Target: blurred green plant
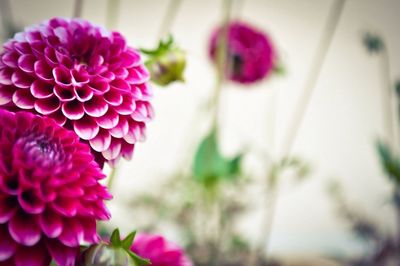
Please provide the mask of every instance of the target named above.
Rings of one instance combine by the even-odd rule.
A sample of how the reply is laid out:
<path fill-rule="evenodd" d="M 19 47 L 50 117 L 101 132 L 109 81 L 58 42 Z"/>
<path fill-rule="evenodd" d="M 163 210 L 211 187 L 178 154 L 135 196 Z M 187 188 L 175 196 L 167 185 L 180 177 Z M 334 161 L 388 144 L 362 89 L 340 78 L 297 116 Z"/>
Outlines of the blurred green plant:
<path fill-rule="evenodd" d="M 382 51 L 385 47 L 385 45 L 382 39 L 378 34 L 369 32 L 365 32 L 363 38 L 363 42 L 365 46 L 370 53 L 378 53 Z"/>

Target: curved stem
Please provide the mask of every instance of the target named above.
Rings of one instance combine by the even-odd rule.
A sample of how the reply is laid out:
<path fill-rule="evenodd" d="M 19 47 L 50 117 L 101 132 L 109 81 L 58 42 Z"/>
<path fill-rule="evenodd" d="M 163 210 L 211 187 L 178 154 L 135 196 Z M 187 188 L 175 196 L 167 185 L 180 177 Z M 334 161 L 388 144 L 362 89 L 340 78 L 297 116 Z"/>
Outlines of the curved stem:
<path fill-rule="evenodd" d="M 111 192 L 113 184 L 114 184 L 114 181 L 117 175 L 118 169 L 117 171 L 118 167 L 116 164 L 111 170 L 111 171 L 108 177 L 107 183 L 107 187 L 110 192 Z"/>
<path fill-rule="evenodd" d="M 294 117 L 290 127 L 287 131 L 287 135 L 284 141 L 283 154 L 285 156 L 289 154 L 295 141 L 298 134 L 299 129 L 304 119 L 306 111 L 317 82 L 324 62 L 328 51 L 330 47 L 339 21 L 345 4 L 345 0 L 336 0 L 328 20 L 315 57 L 308 78 L 306 82 L 305 87 L 298 104 L 296 109 L 294 113 Z"/>
<path fill-rule="evenodd" d="M 157 37 L 157 41 L 162 38 L 166 35 L 168 34 L 175 19 L 179 9 L 182 2 L 182 0 L 170 0 L 168 4 L 167 9 L 162 21 Z"/>

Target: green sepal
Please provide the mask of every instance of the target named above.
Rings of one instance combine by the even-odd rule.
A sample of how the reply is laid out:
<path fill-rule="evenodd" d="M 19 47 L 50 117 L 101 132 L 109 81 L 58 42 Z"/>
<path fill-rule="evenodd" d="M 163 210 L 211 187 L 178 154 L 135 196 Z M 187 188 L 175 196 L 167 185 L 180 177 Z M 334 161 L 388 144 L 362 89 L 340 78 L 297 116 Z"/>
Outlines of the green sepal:
<path fill-rule="evenodd" d="M 135 265 L 139 266 L 146 265 L 150 265 L 151 263 L 149 259 L 146 259 L 141 257 L 130 250 L 127 251 L 129 255 L 135 263 Z"/>
<path fill-rule="evenodd" d="M 121 245 L 123 249 L 128 250 L 129 250 L 132 245 L 136 235 L 137 231 L 132 231 L 134 232 L 131 232 L 128 236 L 123 239 L 125 240 L 122 240 Z"/>
<path fill-rule="evenodd" d="M 377 142 L 377 147 L 378 153 L 380 157 L 383 168 L 387 174 L 389 178 L 396 182 L 399 186 L 400 184 L 400 159 L 395 157 L 387 145 L 380 141 Z"/>
<path fill-rule="evenodd" d="M 110 241 L 113 246 L 116 247 L 121 247 L 122 245 L 121 239 L 120 237 L 120 233 L 118 228 L 116 228 L 112 233 L 111 238 L 110 236 Z"/>

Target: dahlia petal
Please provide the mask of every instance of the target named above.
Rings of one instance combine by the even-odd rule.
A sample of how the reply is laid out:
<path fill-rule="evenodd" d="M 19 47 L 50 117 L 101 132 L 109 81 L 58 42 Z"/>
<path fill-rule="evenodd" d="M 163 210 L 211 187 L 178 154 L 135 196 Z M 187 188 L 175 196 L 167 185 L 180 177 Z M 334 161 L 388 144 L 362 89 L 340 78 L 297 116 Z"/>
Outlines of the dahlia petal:
<path fill-rule="evenodd" d="M 12 97 L 15 91 L 15 88 L 12 86 L 1 86 L 0 84 L 0 105 L 3 105 L 7 104 L 12 101 Z"/>
<path fill-rule="evenodd" d="M 15 198 L 13 197 L 0 197 L 0 224 L 2 224 L 8 222 L 10 219 L 15 213 L 17 209 L 15 203 Z"/>
<path fill-rule="evenodd" d="M 143 100 L 143 95 L 141 89 L 136 85 L 132 85 L 131 88 L 132 95 L 133 99 L 138 100 Z"/>
<path fill-rule="evenodd" d="M 104 62 L 104 57 L 98 54 L 97 54 L 93 56 L 92 56 L 90 60 L 89 61 L 89 66 L 93 67 L 94 68 L 99 66 L 103 64 Z"/>
<path fill-rule="evenodd" d="M 32 51 L 30 44 L 26 42 L 15 42 L 14 44 L 14 48 L 17 49 L 15 50 L 21 54 L 30 54 Z"/>
<path fill-rule="evenodd" d="M 83 224 L 84 234 L 84 240 L 89 243 L 97 243 L 99 240 L 100 239 L 96 231 L 96 223 L 95 219 L 91 219 L 87 218 L 86 219 L 82 219 L 81 222 Z"/>
<path fill-rule="evenodd" d="M 32 214 L 35 214 L 42 213 L 45 208 L 45 204 L 42 200 L 34 190 L 27 190 L 22 192 L 18 195 L 18 199 L 19 203 L 25 212 Z"/>
<path fill-rule="evenodd" d="M 82 103 L 78 101 L 71 101 L 62 104 L 62 109 L 61 107 L 62 112 L 65 116 L 67 118 L 71 120 L 77 120 L 81 119 L 84 115 L 84 108 Z"/>
<path fill-rule="evenodd" d="M 115 79 L 115 74 L 113 72 L 109 71 L 104 71 L 106 72 L 101 73 L 101 77 L 105 79 L 106 81 L 107 79 L 107 82 L 111 81 Z"/>
<path fill-rule="evenodd" d="M 4 64 L 12 68 L 16 68 L 18 66 L 18 62 L 19 54 L 16 52 L 8 52 L 4 54 L 1 59 Z"/>
<path fill-rule="evenodd" d="M 131 119 L 128 119 L 129 127 L 128 133 L 124 135 L 124 139 L 127 143 L 132 144 L 136 143 L 140 138 L 141 132 L 140 128 L 141 126 L 140 124 Z"/>
<path fill-rule="evenodd" d="M 55 85 L 54 88 L 54 94 L 59 98 L 61 102 L 68 102 L 73 100 L 77 97 L 76 96 L 73 90 L 69 88 L 64 88 L 57 85 Z"/>
<path fill-rule="evenodd" d="M 55 80 L 56 84 L 57 84 L 62 87 L 67 87 L 71 86 L 72 82 L 72 78 L 70 73 L 67 68 L 63 67 L 57 67 L 52 70 L 53 76 Z"/>
<path fill-rule="evenodd" d="M 124 96 L 123 97 L 123 102 L 119 106 L 115 106 L 114 109 L 121 115 L 130 115 L 134 112 L 136 108 L 136 104 L 135 102 L 130 95 L 126 95 Z"/>
<path fill-rule="evenodd" d="M 30 54 L 25 54 L 18 58 L 18 67 L 25 72 L 29 73 L 33 73 L 34 71 L 34 64 L 36 61 L 36 57 Z"/>
<path fill-rule="evenodd" d="M 125 68 L 121 67 L 122 68 L 119 68 L 115 70 L 114 71 L 115 76 L 119 79 L 124 79 L 129 75 L 129 71 Z"/>
<path fill-rule="evenodd" d="M 130 86 L 125 80 L 121 79 L 115 79 L 110 83 L 111 87 L 118 90 L 123 92 L 128 93 L 130 92 Z"/>
<path fill-rule="evenodd" d="M 63 215 L 68 217 L 72 217 L 76 215 L 79 203 L 75 199 L 71 198 L 63 198 L 59 197 L 54 201 L 53 201 L 52 205 L 56 211 Z"/>
<path fill-rule="evenodd" d="M 50 47 L 46 47 L 44 51 L 45 58 L 47 62 L 50 66 L 54 67 L 58 64 L 58 60 L 54 48 Z"/>
<path fill-rule="evenodd" d="M 107 150 L 103 151 L 102 154 L 107 160 L 112 160 L 117 158 L 120 153 L 121 149 L 121 140 L 119 139 L 114 139 L 116 138 L 112 139 L 110 146 Z"/>
<path fill-rule="evenodd" d="M 72 84 L 75 86 L 81 87 L 89 82 L 89 76 L 87 72 L 83 69 L 79 71 L 75 69 L 74 69 L 70 71 L 72 78 Z"/>
<path fill-rule="evenodd" d="M 102 128 L 106 129 L 110 129 L 114 127 L 118 124 L 119 120 L 119 116 L 117 112 L 114 109 L 110 108 L 109 108 L 107 112 L 102 116 L 97 118 L 96 119 L 97 124 Z"/>
<path fill-rule="evenodd" d="M 74 130 L 81 139 L 88 140 L 93 139 L 97 134 L 99 131 L 99 127 L 95 120 L 92 118 L 86 116 L 80 120 L 74 121 Z"/>
<path fill-rule="evenodd" d="M 3 225 L 0 225 L 0 262 L 3 262 L 11 257 L 12 257 L 15 252 L 17 246 L 15 242 L 10 236 L 8 232 L 7 227 Z"/>
<path fill-rule="evenodd" d="M 96 96 L 91 99 L 91 100 L 84 103 L 84 110 L 87 115 L 94 117 L 100 117 L 104 115 L 108 110 L 108 105 L 106 101 L 101 97 Z"/>
<path fill-rule="evenodd" d="M 12 83 L 11 79 L 13 72 L 14 71 L 10 68 L 4 68 L 0 69 L 0 84 L 7 85 L 11 85 Z"/>
<path fill-rule="evenodd" d="M 90 143 L 90 145 L 95 151 L 100 152 L 104 151 L 108 149 L 111 143 L 111 136 L 109 132 L 103 129 L 100 129 L 100 130 L 96 137 L 95 137 L 89 141 Z"/>
<path fill-rule="evenodd" d="M 54 29 L 54 31 L 55 37 L 56 35 L 59 39 L 61 43 L 67 43 L 68 41 L 68 32 L 66 28 L 61 26 Z"/>
<path fill-rule="evenodd" d="M 134 144 L 130 144 L 125 142 L 122 143 L 121 152 L 122 156 L 127 160 L 131 160 L 133 155 L 134 149 Z"/>
<path fill-rule="evenodd" d="M 85 102 L 91 99 L 93 99 L 92 98 L 94 94 L 90 87 L 88 86 L 84 86 L 82 87 L 74 87 L 74 92 L 76 96 L 77 99 L 81 102 Z"/>
<path fill-rule="evenodd" d="M 31 109 L 34 107 L 35 99 L 32 95 L 29 89 L 21 89 L 14 92 L 12 100 L 16 106 L 22 109 Z"/>
<path fill-rule="evenodd" d="M 43 243 L 39 245 L 36 245 L 32 247 L 29 247 L 19 246 L 16 252 L 15 253 L 15 266 L 45 266 L 49 265 L 51 261 L 51 257 L 50 257 L 46 248 Z"/>
<path fill-rule="evenodd" d="M 89 82 L 89 87 L 93 90 L 94 94 L 98 95 L 102 95 L 108 91 L 109 91 L 110 87 L 109 83 L 102 79 L 98 78 L 99 79 L 95 79 Z"/>
<path fill-rule="evenodd" d="M 69 266 L 74 266 L 77 255 L 79 251 L 79 246 L 77 247 L 72 248 L 65 246 L 58 241 L 56 240 L 48 240 L 46 244 L 51 256 L 55 261 L 58 265 Z"/>
<path fill-rule="evenodd" d="M 128 76 L 126 79 L 127 82 L 131 84 L 139 84 L 147 82 L 150 78 L 150 74 L 149 73 L 144 67 L 140 66 L 137 67 L 131 68 L 130 67 Z"/>
<path fill-rule="evenodd" d="M 61 234 L 58 238 L 63 244 L 69 247 L 75 247 L 79 246 L 84 237 L 84 232 L 82 226 L 76 220 L 72 219 L 65 219 L 64 222 L 63 230 Z"/>
<path fill-rule="evenodd" d="M 30 88 L 31 94 L 35 97 L 39 99 L 48 98 L 53 95 L 53 85 L 44 82 L 40 80 L 36 80 L 31 84 Z"/>
<path fill-rule="evenodd" d="M 43 41 L 43 39 L 39 31 L 28 31 L 25 36 L 26 40 L 30 43 L 32 43 L 38 41 Z"/>
<path fill-rule="evenodd" d="M 48 210 L 39 216 L 39 224 L 42 230 L 45 234 L 46 236 L 50 238 L 54 238 L 59 237 L 63 229 L 63 223 L 61 217 L 57 214 L 51 211 Z"/>
<path fill-rule="evenodd" d="M 126 117 L 120 115 L 118 124 L 113 128 L 109 130 L 110 133 L 113 137 L 118 138 L 122 138 L 128 133 L 129 129 L 129 125 L 127 120 Z"/>
<path fill-rule="evenodd" d="M 64 125 L 66 122 L 66 118 L 62 111 L 58 110 L 58 111 L 52 113 L 48 115 L 50 118 L 54 119 L 57 124 L 61 126 L 65 126 Z"/>
<path fill-rule="evenodd" d="M 117 106 L 121 104 L 122 104 L 123 100 L 122 94 L 117 91 L 119 90 L 111 89 L 109 91 L 104 94 L 104 98 L 107 103 L 113 106 Z"/>
<path fill-rule="evenodd" d="M 46 47 L 44 42 L 42 41 L 35 41 L 31 43 L 30 44 L 33 54 L 39 58 L 41 58 L 43 56 L 45 47 Z"/>
<path fill-rule="evenodd" d="M 39 99 L 35 101 L 34 107 L 37 112 L 43 115 L 48 115 L 56 111 L 60 108 L 61 105 L 59 100 L 57 99 L 59 98 L 52 96 L 54 97 L 51 97 L 43 99 Z"/>
<path fill-rule="evenodd" d="M 12 75 L 11 80 L 14 85 L 19 88 L 29 88 L 31 85 L 33 81 L 32 78 L 23 72 L 19 70 L 16 70 Z"/>
<path fill-rule="evenodd" d="M 148 106 L 146 102 L 137 102 L 136 104 L 136 108 L 132 114 L 132 118 L 136 121 L 144 122 L 147 121 L 153 117 L 153 111 L 151 108 L 151 106 Z"/>
<path fill-rule="evenodd" d="M 38 77 L 43 80 L 47 81 L 51 81 L 55 78 L 53 78 L 52 69 L 44 60 L 39 60 L 35 62 L 34 67 L 35 72 Z"/>
<path fill-rule="evenodd" d="M 141 58 L 139 53 L 131 50 L 132 51 L 128 51 L 121 54 L 122 62 L 122 67 L 129 68 L 138 66 L 141 62 Z"/>
<path fill-rule="evenodd" d="M 27 246 L 32 246 L 39 242 L 41 238 L 41 231 L 39 227 L 30 216 L 29 216 L 20 212 L 11 218 L 8 224 L 8 228 L 11 236 L 17 243 Z M 31 221 L 28 223 L 25 221 Z"/>

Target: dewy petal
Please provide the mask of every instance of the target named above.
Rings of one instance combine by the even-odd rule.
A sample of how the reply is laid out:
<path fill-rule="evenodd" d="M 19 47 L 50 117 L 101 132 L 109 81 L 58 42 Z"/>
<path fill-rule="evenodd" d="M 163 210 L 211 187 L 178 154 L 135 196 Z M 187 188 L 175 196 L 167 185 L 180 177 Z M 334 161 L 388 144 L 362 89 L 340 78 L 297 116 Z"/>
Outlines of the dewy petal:
<path fill-rule="evenodd" d="M 13 70 L 10 68 L 4 68 L 0 69 L 0 84 L 6 85 L 10 85 L 12 84 L 11 77 L 13 73 Z"/>
<path fill-rule="evenodd" d="M 34 64 L 36 61 L 36 57 L 30 54 L 25 54 L 18 58 L 18 64 L 19 68 L 25 72 L 29 73 L 33 73 L 34 71 Z"/>
<path fill-rule="evenodd" d="M 110 129 L 114 127 L 118 124 L 119 120 L 119 115 L 113 108 L 109 108 L 107 112 L 102 116 L 97 118 L 96 119 L 97 124 L 102 128 L 106 129 Z"/>
<path fill-rule="evenodd" d="M 35 97 L 39 99 L 48 98 L 53 95 L 53 85 L 48 83 L 46 83 L 40 80 L 36 80 L 31 84 L 30 88 L 31 94 Z"/>
<path fill-rule="evenodd" d="M 70 119 L 71 120 L 77 120 L 81 119 L 84 115 L 84 108 L 82 103 L 78 101 L 74 100 L 76 101 L 72 101 L 68 102 L 62 104 L 62 108 L 61 109 L 66 118 Z"/>
<path fill-rule="evenodd" d="M 98 152 L 102 152 L 108 149 L 111 143 L 111 137 L 110 133 L 107 130 L 101 129 L 100 130 L 96 137 L 90 140 L 90 145 L 94 150 Z"/>
<path fill-rule="evenodd" d="M 53 96 L 48 98 L 36 100 L 34 107 L 37 112 L 43 115 L 47 115 L 52 113 L 56 111 L 60 108 L 60 102 L 57 97 Z"/>
<path fill-rule="evenodd" d="M 16 247 L 16 243 L 11 237 L 8 232 L 6 225 L 0 225 L 0 263 L 6 260 L 11 257 L 15 253 Z"/>
<path fill-rule="evenodd" d="M 39 224 L 42 230 L 46 235 L 46 236 L 50 238 L 55 238 L 57 237 L 61 234 L 63 227 L 61 216 L 52 211 L 48 210 L 39 216 Z"/>
<path fill-rule="evenodd" d="M 99 127 L 95 120 L 90 117 L 86 116 L 80 120 L 74 121 L 74 130 L 81 139 L 88 140 L 92 139 L 98 134 L 99 130 Z"/>
<path fill-rule="evenodd" d="M 41 231 L 39 227 L 33 219 L 25 214 L 20 212 L 11 218 L 8 224 L 8 228 L 11 236 L 14 240 L 20 244 L 27 246 L 32 246 L 39 242 L 41 238 Z M 27 221 L 31 221 L 28 224 Z"/>
<path fill-rule="evenodd" d="M 36 245 L 32 247 L 29 247 L 19 246 L 16 252 L 15 253 L 15 266 L 46 266 L 50 264 L 51 258 L 48 253 L 46 246 L 45 246 L 42 241 L 39 245 Z"/>
<path fill-rule="evenodd" d="M 84 109 L 86 114 L 93 117 L 100 117 L 104 115 L 108 110 L 108 105 L 105 100 L 102 97 L 96 96 L 91 99 L 91 100 L 84 103 Z"/>
<path fill-rule="evenodd" d="M 29 89 L 20 89 L 16 91 L 15 92 L 12 99 L 15 105 L 20 108 L 23 109 L 31 109 L 34 107 L 35 99 L 32 95 Z"/>

